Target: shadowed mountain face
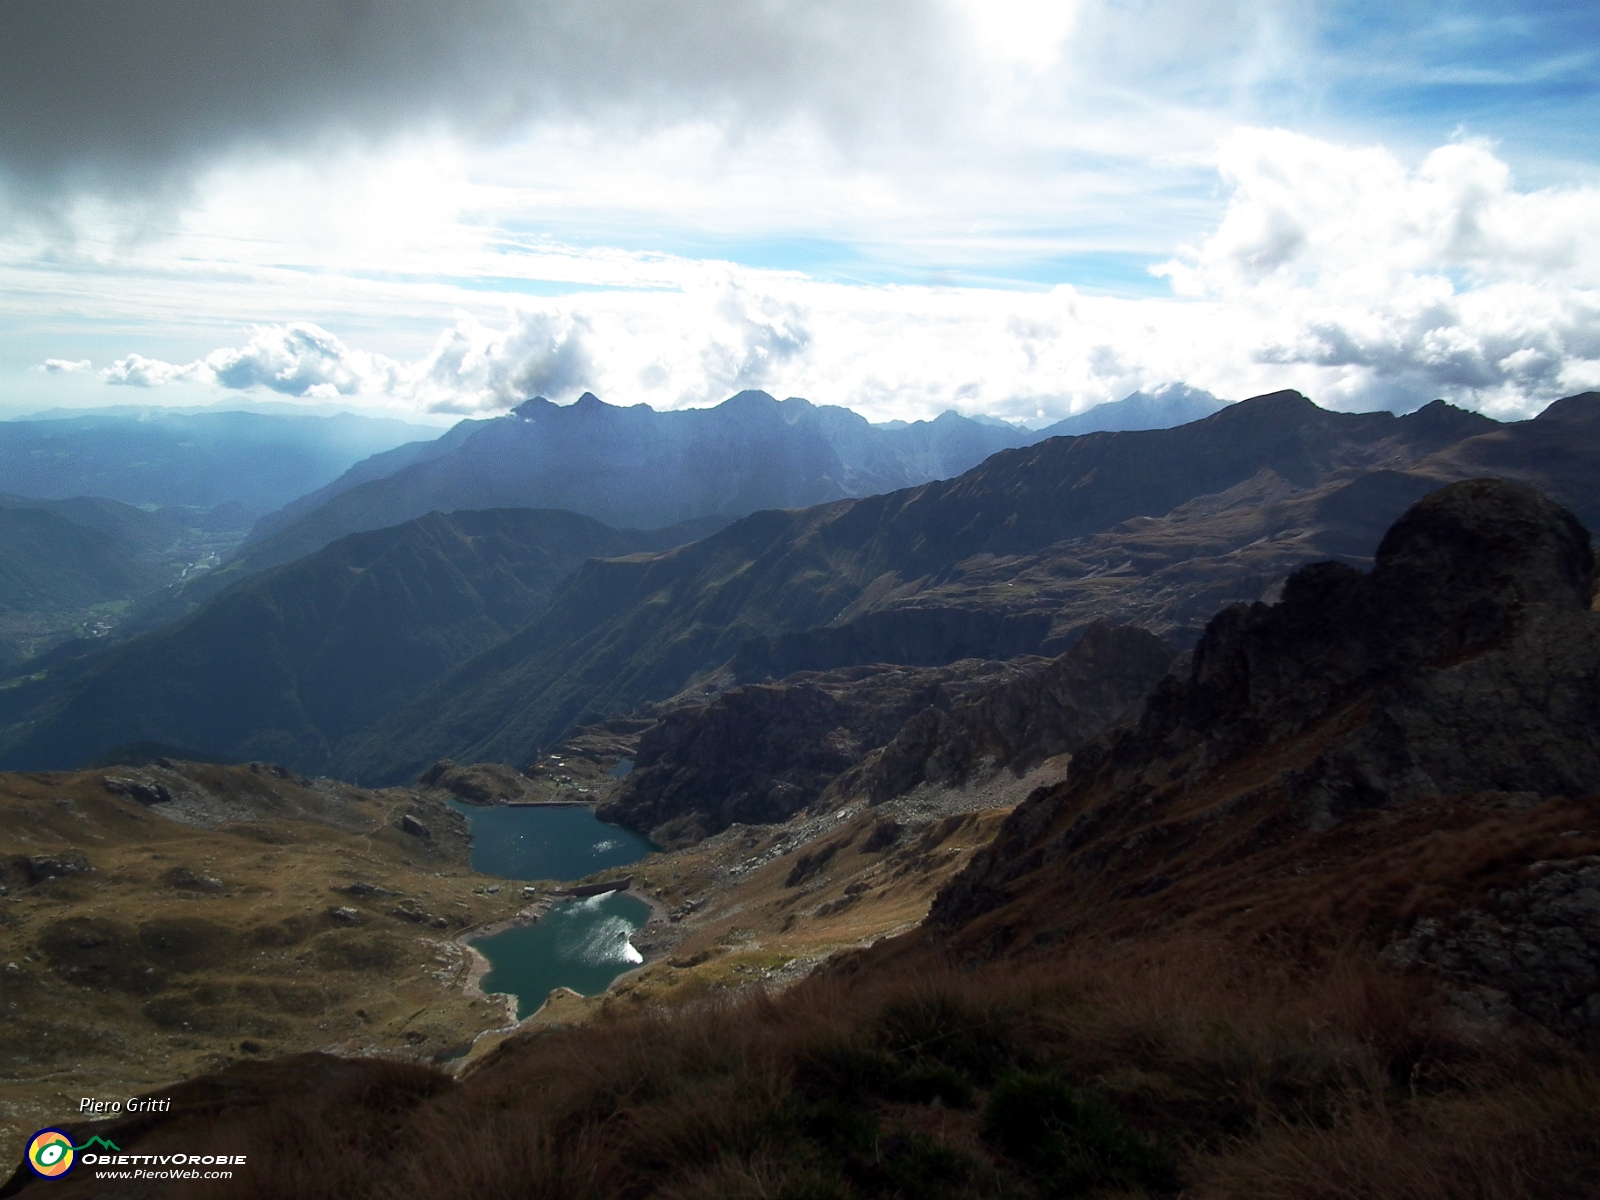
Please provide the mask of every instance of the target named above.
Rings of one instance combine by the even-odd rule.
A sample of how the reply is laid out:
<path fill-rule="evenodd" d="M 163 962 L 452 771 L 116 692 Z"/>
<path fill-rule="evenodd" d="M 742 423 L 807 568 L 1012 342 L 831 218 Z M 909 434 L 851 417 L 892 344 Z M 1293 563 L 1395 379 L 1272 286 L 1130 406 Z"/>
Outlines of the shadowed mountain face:
<path fill-rule="evenodd" d="M 997 450 L 1034 440 L 1026 430 L 990 425 L 947 413 L 935 421 L 881 429 L 848 410 L 791 399 L 780 402 L 763 392 L 743 392 L 715 408 L 658 412 L 646 405 L 618 408 L 587 394 L 569 407 L 533 398 L 503 418 L 478 424 L 470 433 L 387 475 L 346 487 L 356 474 L 370 474 L 368 465 L 325 490 L 321 507 L 309 508 L 312 496 L 263 521 L 240 566 L 249 571 L 298 557 L 348 533 L 395 524 L 428 512 L 501 507 L 563 508 L 617 527 L 654 528 L 711 516 L 737 517 L 763 509 L 797 508 L 846 497 L 882 492 L 964 472 Z"/>
<path fill-rule="evenodd" d="M 444 678 L 430 695 L 363 732 L 340 749 L 335 762 L 366 777 L 408 778 L 437 758 L 521 760 L 570 725 L 669 696 L 723 666 L 740 683 L 875 661 L 934 666 L 962 658 L 1061 653 L 1095 619 L 1134 622 L 1180 644 L 1193 642 L 1205 618 L 1224 602 L 1265 597 L 1297 566 L 1331 554 L 1355 563 L 1367 561 L 1387 525 L 1414 500 L 1462 467 L 1443 455 L 1482 435 L 1511 439 L 1500 451 L 1505 474 L 1539 472 L 1543 430 L 1533 430 L 1525 455 L 1516 439 L 1540 420 L 1509 428 L 1438 402 L 1407 416 L 1328 413 L 1292 391 L 1251 399 L 1179 429 L 1066 437 L 996 454 L 961 478 L 795 512 L 761 512 L 662 557 L 585 565 L 543 613 L 516 635 Z M 1571 470 L 1551 492 L 1580 508 L 1600 502 L 1600 474 Z M 1573 462 L 1600 459 L 1600 438 L 1567 436 Z"/>
<path fill-rule="evenodd" d="M 138 554 L 162 554 L 198 521 L 206 521 L 207 516 L 184 510 L 150 511 L 117 501 L 96 497 L 78 496 L 62 499 L 42 500 L 0 492 L 0 508 L 13 510 L 28 509 L 41 510 L 108 537 L 123 550 Z"/>
<path fill-rule="evenodd" d="M 875 804 L 907 792 L 921 782 L 959 786 L 978 774 L 1008 768 L 1016 777 L 1048 758 L 1072 752 L 1142 698 L 1167 670 L 1175 651 L 1142 630 L 1098 624 L 1055 661 L 1022 656 L 1006 662 L 963 660 L 943 667 L 863 666 L 796 674 L 780 682 L 735 688 L 707 702 L 674 707 L 640 735 L 633 768 L 620 788 L 597 809 L 602 819 L 638 829 L 669 849 L 719 832 L 730 825 L 779 823 L 815 803 L 834 808 L 863 793 Z"/>
<path fill-rule="evenodd" d="M 937 669 L 883 665 L 798 674 L 780 683 L 751 685 L 724 693 L 705 703 L 675 707 L 640 735 L 634 766 L 620 790 L 596 809 L 601 819 L 648 833 L 653 841 L 669 848 L 695 842 L 731 825 L 780 823 L 815 802 L 833 779 L 889 740 L 906 720 L 927 709 L 942 710 L 966 696 L 1038 669 L 1039 659 L 1021 659 L 1008 663 L 968 660 Z"/>
<path fill-rule="evenodd" d="M 334 417 L 289 416 L 239 412 L 177 413 L 154 408 L 137 415 L 94 414 L 53 419 L 0 422 L 0 477 L 7 491 L 47 499 L 96 495 L 128 503 L 210 507 L 227 502 L 242 503 L 260 511 L 277 507 L 332 480 L 356 462 L 407 441 L 435 434 L 434 430 L 397 421 L 342 414 Z"/>
<path fill-rule="evenodd" d="M 961 786 L 982 773 L 1005 769 L 1018 776 L 1046 760 L 1078 750 L 1147 694 L 1178 657 L 1172 648 L 1142 629 L 1094 623 L 1064 655 L 977 691 L 953 705 L 926 708 L 907 721 L 884 746 L 832 781 L 827 795 L 840 800 L 864 794 L 872 805 L 881 804 L 922 784 Z"/>
<path fill-rule="evenodd" d="M 1276 936 L 1335 938 L 1353 933 L 1391 942 L 1390 956 L 1485 987 L 1551 1026 L 1600 1027 L 1600 930 L 1592 918 L 1593 814 L 1573 799 L 1600 792 L 1600 615 L 1591 610 L 1596 575 L 1589 533 L 1570 513 L 1526 487 L 1493 479 L 1448 485 L 1412 507 L 1386 535 L 1368 574 L 1332 562 L 1310 565 L 1291 577 L 1278 604 L 1233 605 L 1211 621 L 1187 668 L 1166 677 L 1137 718 L 1080 753 L 1068 781 L 1030 797 L 1008 820 L 1000 836 L 939 897 L 929 921 L 970 952 L 995 953 L 1093 928 L 1097 937 L 1187 921 L 1280 924 Z"/>
<path fill-rule="evenodd" d="M 236 544 L 249 524 L 249 515 L 227 505 L 207 510 L 172 508 L 150 511 L 97 496 L 42 500 L 0 493 L 0 666 L 6 666 L 46 652 L 64 642 L 101 637 L 122 623 L 135 604 L 164 590 L 190 570 Z"/>
<path fill-rule="evenodd" d="M 541 606 L 559 581 L 588 557 L 658 549 L 693 533 L 617 531 L 569 512 L 499 511 L 431 515 L 399 527 L 354 536 L 296 563 L 247 579 L 175 626 L 54 667 L 0 692 L 0 721 L 7 725 L 3 761 L 39 766 L 79 764 L 110 745 L 153 741 L 232 760 L 270 758 L 312 771 L 324 764 L 330 744 L 422 689 L 453 666 L 505 636 Z"/>
<path fill-rule="evenodd" d="M 160 570 L 106 534 L 40 508 L 0 506 L 0 611 L 49 611 L 87 608 L 95 603 L 129 598 L 164 583 Z"/>
<path fill-rule="evenodd" d="M 281 508 L 260 518 L 251 530 L 245 542 L 247 547 L 264 541 L 295 524 L 340 496 L 364 484 L 391 476 L 409 467 L 452 452 L 486 423 L 470 419 L 461 421 L 435 439 L 409 442 L 372 455 L 356 463 L 332 481 L 295 499 Z M 281 554 L 263 555 L 243 573 L 261 569 L 296 557 L 292 553 L 285 557 Z"/>

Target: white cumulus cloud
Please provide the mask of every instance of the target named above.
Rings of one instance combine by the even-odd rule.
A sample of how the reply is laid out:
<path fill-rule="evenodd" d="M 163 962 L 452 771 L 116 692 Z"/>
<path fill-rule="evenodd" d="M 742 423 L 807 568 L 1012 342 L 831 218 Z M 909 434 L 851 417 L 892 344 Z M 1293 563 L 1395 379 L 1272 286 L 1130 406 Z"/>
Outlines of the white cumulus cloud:
<path fill-rule="evenodd" d="M 1308 368 L 1325 396 L 1359 407 L 1385 406 L 1435 394 L 1504 416 L 1524 415 L 1556 396 L 1600 381 L 1600 190 L 1589 186 L 1519 191 L 1508 167 L 1484 143 L 1462 142 L 1438 147 L 1412 169 L 1383 147 L 1347 148 L 1282 130 L 1245 130 L 1222 145 L 1218 167 L 1234 191 L 1219 226 L 1201 244 L 1160 267 L 1180 296 L 1229 307 L 1260 333 L 1249 353 L 1259 363 Z"/>
<path fill-rule="evenodd" d="M 117 360 L 101 373 L 107 383 L 115 385 L 154 388 L 177 382 L 214 382 L 215 376 L 200 362 L 178 365 L 134 353 Z"/>
<path fill-rule="evenodd" d="M 576 395 L 596 380 L 599 374 L 588 352 L 587 339 L 592 336 L 591 322 L 584 315 L 564 316 L 557 312 L 525 312 L 514 314 L 504 330 L 490 328 L 471 315 L 461 315 L 454 326 L 441 334 L 432 352 L 406 375 L 406 394 L 432 411 L 471 414 L 501 412 L 534 394 L 561 400 Z"/>
<path fill-rule="evenodd" d="M 406 378 L 399 364 L 381 355 L 352 349 L 331 333 L 309 321 L 257 328 L 243 348 L 220 348 L 200 359 L 184 364 L 173 364 L 134 353 L 118 360 L 101 373 L 108 383 L 141 387 L 157 387 L 174 382 L 207 383 L 229 390 L 266 389 L 289 396 L 318 399 L 377 394 L 394 394 Z"/>
<path fill-rule="evenodd" d="M 1295 386 L 1330 407 L 1410 409 L 1438 396 L 1503 417 L 1529 416 L 1558 395 L 1600 385 L 1600 190 L 1584 187 L 1524 189 L 1489 145 L 1451 142 L 1409 164 L 1383 147 L 1347 146 L 1279 130 L 1242 128 L 1220 143 L 1215 162 L 1230 198 L 1205 235 L 1153 269 L 1171 282 L 1171 295 L 1124 297 L 1090 294 L 1065 285 L 1039 290 L 824 281 L 800 273 L 607 250 L 512 255 L 465 247 L 485 273 L 549 266 L 569 280 L 591 279 L 590 289 L 539 299 L 507 296 L 498 311 L 464 288 L 416 292 L 408 318 L 453 297 L 457 314 L 429 347 L 396 358 L 348 344 L 321 324 L 296 319 L 257 328 L 245 344 L 177 365 L 128 354 L 103 373 L 107 381 L 144 386 L 183 380 L 304 397 L 370 398 L 437 412 L 489 415 L 539 393 L 561 402 L 591 389 L 610 402 L 671 408 L 714 403 L 747 386 L 853 407 L 875 419 L 932 417 L 946 408 L 1040 422 L 1177 379 L 1228 398 Z M 377 286 L 362 282 L 360 297 L 340 304 L 384 303 Z"/>

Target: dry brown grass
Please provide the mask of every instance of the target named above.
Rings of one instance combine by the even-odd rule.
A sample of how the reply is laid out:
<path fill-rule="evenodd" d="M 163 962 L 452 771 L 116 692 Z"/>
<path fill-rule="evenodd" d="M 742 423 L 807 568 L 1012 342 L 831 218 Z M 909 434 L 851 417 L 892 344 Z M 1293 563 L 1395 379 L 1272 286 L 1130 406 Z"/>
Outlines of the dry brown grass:
<path fill-rule="evenodd" d="M 72 1117 L 81 1097 L 119 1099 L 218 1069 L 233 1059 L 331 1047 L 432 1056 L 505 1022 L 502 1005 L 461 992 L 468 961 L 450 942 L 468 926 L 508 917 L 525 903 L 515 887 L 485 895 L 487 879 L 468 870 L 466 840 L 442 808 L 423 808 L 407 791 L 368 791 L 331 783 L 309 788 L 289 774 L 190 763 L 180 777 L 203 789 L 223 817 L 252 816 L 208 828 L 167 818 L 170 803 L 148 807 L 108 790 L 103 780 L 125 770 L 0 775 L 0 1075 L 0 1155 L 14 1163 L 29 1132 Z M 93 869 L 32 882 L 20 866 L 29 856 L 83 858 Z M 401 897 L 450 921 L 444 930 L 395 915 Z M 420 811 L 434 832 L 421 840 L 397 829 L 400 813 Z M 342 890 L 359 879 L 393 894 L 352 895 Z M 329 914 L 336 905 L 357 910 L 353 927 Z M 159 773 L 180 794 L 179 771 Z"/>
<path fill-rule="evenodd" d="M 1543 1071 L 1528 1080 L 1478 1094 L 1452 1094 L 1400 1107 L 1384 1106 L 1351 1112 L 1328 1128 L 1275 1127 L 1204 1165 L 1192 1195 L 1198 1200 L 1370 1200 L 1585 1200 L 1600 1193 L 1600 1131 L 1594 1118 L 1600 1110 L 1600 1083 L 1591 1066 Z"/>
<path fill-rule="evenodd" d="M 670 1012 L 610 1012 L 584 1028 L 540 1031 L 509 1040 L 459 1083 L 424 1068 L 371 1065 L 303 1092 L 285 1088 L 146 1137 L 231 1146 L 251 1154 L 249 1178 L 192 1188 L 192 1196 L 366 1197 L 599 1200 L 614 1197 L 761 1197 L 769 1200 L 1080 1195 L 1332 1200 L 1527 1200 L 1595 1195 L 1600 1176 L 1600 1136 L 1592 1120 L 1600 1094 L 1593 1056 L 1538 1036 L 1468 1034 L 1444 1018 L 1426 987 L 1354 954 L 1316 968 L 1245 956 L 1216 941 L 960 970 L 933 961 L 816 979 L 774 998 L 755 991 Z M 1061 1193 L 1046 1163 L 1002 1151 L 986 1101 L 998 1084 L 1014 1078 L 1055 1081 L 1097 1111 L 1128 1163 L 1078 1192 Z"/>

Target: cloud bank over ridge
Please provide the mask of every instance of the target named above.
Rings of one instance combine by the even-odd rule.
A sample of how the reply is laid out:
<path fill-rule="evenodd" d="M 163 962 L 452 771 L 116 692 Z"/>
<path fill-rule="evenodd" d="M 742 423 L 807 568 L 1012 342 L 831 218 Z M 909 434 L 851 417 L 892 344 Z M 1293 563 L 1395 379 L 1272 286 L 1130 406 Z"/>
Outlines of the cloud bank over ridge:
<path fill-rule="evenodd" d="M 935 79 L 960 71 L 951 9 L 914 0 L 809 0 L 801 4 L 756 0 L 585 0 L 386 0 L 382 3 L 281 0 L 268 6 L 239 0 L 162 0 L 141 4 L 105 4 L 95 0 L 17 0 L 6 7 L 6 37 L 0 40 L 0 169 L 29 190 L 128 183 L 200 168 L 211 157 L 243 148 L 282 147 L 328 138 L 381 138 L 422 125 L 441 124 L 471 136 L 490 137 L 530 120 L 583 118 L 653 126 L 707 113 L 732 124 L 768 123 L 802 114 L 844 134 L 865 123 L 923 119 L 940 101 Z"/>
<path fill-rule="evenodd" d="M 1580 115 L 1595 89 L 1600 13 L 1584 6 L 1462 0 L 1427 9 L 1281 0 L 1242 5 L 1214 0 L 814 0 L 496 0 L 243 4 L 235 0 L 157 0 L 137 7 L 80 0 L 18 0 L 0 47 L 0 256 L 0 405 L 100 403 L 105 381 L 188 402 L 252 392 L 449 414 L 497 412 L 532 392 L 671 407 L 712 403 L 745 386 L 851 405 L 876 418 L 930 417 L 945 408 L 1043 421 L 1173 379 L 1229 396 L 1293 385 L 1336 407 L 1410 407 L 1438 395 L 1504 416 L 1534 411 L 1552 396 L 1595 385 L 1599 136 Z"/>
<path fill-rule="evenodd" d="M 461 313 L 425 356 L 407 363 L 355 349 L 310 322 L 259 328 L 245 344 L 181 365 L 128 356 L 103 372 L 109 382 L 151 386 L 184 379 L 314 398 L 381 396 L 440 412 L 493 414 L 535 393 L 565 400 L 592 389 L 614 402 L 674 407 L 714 403 L 745 386 L 857 407 L 875 417 L 934 415 L 947 406 L 1023 419 L 1052 418 L 1176 378 L 1236 398 L 1255 390 L 1295 385 L 1335 408 L 1413 407 L 1437 396 L 1502 417 L 1528 416 L 1558 396 L 1600 383 L 1600 209 L 1600 189 L 1518 190 L 1505 164 L 1485 145 L 1461 141 L 1436 148 L 1413 170 L 1384 149 L 1344 147 L 1277 130 L 1245 130 L 1223 142 L 1217 168 L 1232 190 L 1224 215 L 1205 240 L 1152 269 L 1172 282 L 1175 296 L 1132 299 L 1087 295 L 1068 287 L 1029 293 L 934 287 L 863 288 L 726 265 L 686 275 L 675 290 L 587 292 L 518 306 L 497 324 Z"/>

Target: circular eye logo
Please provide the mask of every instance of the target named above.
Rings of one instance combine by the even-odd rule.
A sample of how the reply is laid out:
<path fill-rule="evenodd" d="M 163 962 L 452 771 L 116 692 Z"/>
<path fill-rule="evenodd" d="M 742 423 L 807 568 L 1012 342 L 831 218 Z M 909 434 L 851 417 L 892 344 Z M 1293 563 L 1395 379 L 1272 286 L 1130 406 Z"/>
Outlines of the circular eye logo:
<path fill-rule="evenodd" d="M 44 1129 L 35 1134 L 28 1146 L 27 1159 L 30 1166 L 36 1174 L 48 1178 L 60 1177 L 70 1171 L 76 1159 L 72 1139 L 60 1129 Z"/>

